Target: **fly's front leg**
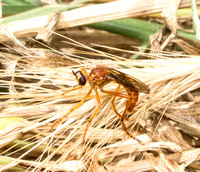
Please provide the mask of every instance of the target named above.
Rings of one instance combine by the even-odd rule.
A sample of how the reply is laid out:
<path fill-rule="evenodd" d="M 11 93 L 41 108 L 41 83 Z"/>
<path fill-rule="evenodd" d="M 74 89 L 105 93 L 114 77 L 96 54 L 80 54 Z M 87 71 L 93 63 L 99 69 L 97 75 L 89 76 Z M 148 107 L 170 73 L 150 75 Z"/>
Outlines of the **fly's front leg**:
<path fill-rule="evenodd" d="M 79 85 L 75 87 L 62 93 L 62 95 L 66 95 L 65 94 L 70 92 L 73 91 L 83 88 L 81 87 L 83 86 Z"/>
<path fill-rule="evenodd" d="M 58 119 L 54 122 L 51 128 L 53 128 L 57 126 L 61 123 L 64 118 L 65 118 L 78 108 L 82 105 L 85 100 L 89 97 L 92 92 L 92 87 L 87 94 L 82 100 L 83 101 L 81 101 L 75 106 L 71 109 L 70 110 L 70 111 Z"/>

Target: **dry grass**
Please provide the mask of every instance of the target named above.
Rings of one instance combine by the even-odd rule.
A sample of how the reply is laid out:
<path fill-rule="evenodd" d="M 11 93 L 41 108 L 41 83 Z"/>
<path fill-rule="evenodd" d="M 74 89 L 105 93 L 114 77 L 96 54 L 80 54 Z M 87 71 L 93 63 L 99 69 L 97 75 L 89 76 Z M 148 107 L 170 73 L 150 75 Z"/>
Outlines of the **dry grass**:
<path fill-rule="evenodd" d="M 133 113 L 128 116 L 127 127 L 144 145 L 139 144 L 134 140 L 129 138 L 123 131 L 118 118 L 113 112 L 110 104 L 111 96 L 101 93 L 102 108 L 100 112 L 93 122 L 87 134 L 87 142 L 82 146 L 82 135 L 89 117 L 93 114 L 96 107 L 96 102 L 94 94 L 78 109 L 71 114 L 55 130 L 45 133 L 43 132 L 50 128 L 52 122 L 69 111 L 71 107 L 81 100 L 89 89 L 89 85 L 87 85 L 80 90 L 68 93 L 66 96 L 62 96 L 62 92 L 77 84 L 71 72 L 71 69 L 78 70 L 81 65 L 54 68 L 42 66 L 34 63 L 34 60 L 28 61 L 25 57 L 18 59 L 17 56 L 8 63 L 7 70 L 1 70 L 2 75 L 1 84 L 9 90 L 9 94 L 6 93 L 1 95 L 1 100 L 5 100 L 1 104 L 2 109 L 1 116 L 4 120 L 11 118 L 15 120 L 1 131 L 1 144 L 2 150 L 7 151 L 8 157 L 12 157 L 17 154 L 20 159 L 11 159 L 13 162 L 4 168 L 9 168 L 17 164 L 29 166 L 34 169 L 69 170 L 73 167 L 75 171 L 86 167 L 94 170 L 101 167 L 105 170 L 99 162 L 108 161 L 105 165 L 108 171 L 137 171 L 150 170 L 155 167 L 160 168 L 159 162 L 165 163 L 166 166 L 172 166 L 171 168 L 183 168 L 198 159 L 199 149 L 193 149 L 198 145 L 198 140 L 191 136 L 191 132 L 195 133 L 198 138 L 200 130 L 198 122 L 193 114 L 186 115 L 182 113 L 178 116 L 175 114 L 183 110 L 182 103 L 186 106 L 192 106 L 198 104 L 199 98 L 190 93 L 200 87 L 200 57 L 169 58 L 167 54 L 147 60 L 132 60 L 124 59 L 119 61 L 103 60 L 95 60 L 84 62 L 81 66 L 91 68 L 98 64 L 103 64 L 117 69 L 138 78 L 151 87 L 151 94 L 140 94 L 139 100 Z M 125 99 L 117 98 L 116 103 L 117 110 L 121 113 L 125 107 Z M 17 144 L 10 151 L 12 140 L 19 139 Z M 183 95 L 190 97 L 190 101 L 179 100 Z M 185 130 L 188 136 L 184 140 L 180 132 Z M 196 157 L 190 162 L 191 158 L 183 156 L 189 153 Z M 153 153 L 157 152 L 160 156 L 152 158 L 153 154 L 146 153 L 149 151 Z M 107 88 L 111 90 L 116 88 L 116 84 L 112 84 Z M 129 69 L 121 69 L 120 65 L 126 66 Z M 173 159 L 176 165 L 170 163 L 169 160 Z M 140 125 L 134 128 L 136 123 Z M 21 160 L 28 159 L 30 155 L 31 160 Z M 72 167 L 72 161 L 76 164 Z M 178 153 L 178 158 L 174 160 Z M 9 58 L 4 60 L 8 62 Z M 35 140 L 31 140 L 34 136 Z"/>
<path fill-rule="evenodd" d="M 76 28 L 72 31 L 68 30 L 69 34 L 80 36 L 80 42 L 74 40 L 63 35 L 52 31 L 58 22 L 58 27 L 65 22 L 63 28 L 68 26 L 64 17 L 61 21 L 55 21 L 53 28 L 46 27 L 43 31 L 48 31 L 47 35 L 51 38 L 52 34 L 60 41 L 58 47 L 29 48 L 25 47 L 24 39 L 18 40 L 15 36 L 20 37 L 31 34 L 41 29 L 38 24 L 36 30 L 17 30 L 15 35 L 7 30 L 12 27 L 12 23 L 5 28 L 1 28 L 7 33 L 0 35 L 3 41 L 11 40 L 8 42 L 2 42 L 0 62 L 0 82 L 1 86 L 0 99 L 1 112 L 0 117 L 0 171 L 11 169 L 19 171 L 31 170 L 36 171 L 115 171 L 185 171 L 189 169 L 199 170 L 200 151 L 199 147 L 200 129 L 199 125 L 200 101 L 200 57 L 196 56 L 157 51 L 157 54 L 144 53 L 117 48 L 122 42 L 128 47 L 134 42 L 130 39 L 88 29 L 81 30 Z M 111 96 L 100 92 L 102 106 L 100 111 L 93 121 L 87 133 L 86 143 L 82 144 L 82 137 L 88 121 L 97 107 L 94 91 L 83 105 L 68 116 L 55 128 L 50 130 L 54 121 L 65 114 L 80 101 L 87 93 L 90 87 L 88 84 L 79 90 L 62 95 L 63 92 L 70 89 L 77 84 L 71 70 L 78 70 L 83 66 L 89 71 L 98 64 L 109 66 L 135 77 L 141 80 L 151 88 L 150 94 L 140 94 L 139 99 L 133 112 L 127 115 L 128 120 L 125 121 L 128 129 L 142 144 L 128 137 L 123 130 L 119 119 L 113 111 L 111 105 Z M 123 113 L 126 103 L 126 99 L 116 98 L 115 104 L 119 114 Z M 70 26 L 83 24 L 87 20 L 83 17 L 78 21 L 72 20 Z M 136 54 L 149 58 L 133 60 L 126 58 Z M 126 12 L 126 15 L 118 11 L 116 18 L 122 18 L 133 14 Z M 98 9 L 99 5 L 84 7 L 76 10 Z M 94 18 L 98 21 L 108 20 L 110 14 L 104 13 L 106 17 L 101 20 L 101 15 Z M 115 91 L 117 84 L 110 84 L 104 88 Z M 87 40 L 97 43 L 90 46 L 79 43 Z M 113 47 L 98 45 L 106 41 Z M 151 13 L 161 11 L 161 7 L 156 11 L 145 9 Z M 91 40 L 84 35 L 90 35 L 95 35 Z M 103 5 L 118 3 L 123 1 L 115 1 Z M 89 18 L 91 19 L 96 15 L 95 10 Z M 122 87 L 119 92 L 127 93 Z M 36 44 L 35 40 L 27 38 L 32 41 Z M 93 59 L 87 57 L 99 57 Z M 37 45 L 41 46 L 40 41 Z M 92 19 L 91 23 L 96 21 Z"/>

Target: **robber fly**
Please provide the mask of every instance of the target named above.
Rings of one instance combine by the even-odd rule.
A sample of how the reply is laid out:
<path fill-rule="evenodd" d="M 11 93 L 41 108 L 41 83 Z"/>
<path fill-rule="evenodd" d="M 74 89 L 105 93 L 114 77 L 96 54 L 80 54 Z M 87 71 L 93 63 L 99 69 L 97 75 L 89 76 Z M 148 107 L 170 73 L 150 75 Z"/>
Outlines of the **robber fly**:
<path fill-rule="evenodd" d="M 85 140 L 86 134 L 88 130 L 89 126 L 94 118 L 99 112 L 101 107 L 101 103 L 99 94 L 97 90 L 100 89 L 101 91 L 102 92 L 113 96 L 111 103 L 112 103 L 112 107 L 117 116 L 119 116 L 123 128 L 127 135 L 136 140 L 140 142 L 140 141 L 131 135 L 127 129 L 127 128 L 124 122 L 125 116 L 127 112 L 132 112 L 138 99 L 139 93 L 140 92 L 147 93 L 147 95 L 150 91 L 150 88 L 142 82 L 139 80 L 129 75 L 109 67 L 101 65 L 97 65 L 95 68 L 94 67 L 88 75 L 88 73 L 84 67 L 80 70 L 76 72 L 72 71 L 78 83 L 78 86 L 71 89 L 63 93 L 64 94 L 78 89 L 85 85 L 87 81 L 89 83 L 91 88 L 90 89 L 83 99 L 66 114 L 64 115 L 60 118 L 55 121 L 52 127 L 52 128 L 58 125 L 65 118 L 75 110 L 81 106 L 85 100 L 89 97 L 93 90 L 95 91 L 98 107 L 93 115 L 92 115 L 87 124 L 83 135 L 83 143 Z M 118 113 L 115 107 L 114 103 L 116 96 L 127 99 L 126 106 L 122 115 Z M 114 82 L 118 84 L 118 88 L 114 91 L 110 91 L 104 90 L 104 86 L 111 82 Z M 125 94 L 119 93 L 120 86 L 123 86 L 126 90 L 127 94 Z"/>

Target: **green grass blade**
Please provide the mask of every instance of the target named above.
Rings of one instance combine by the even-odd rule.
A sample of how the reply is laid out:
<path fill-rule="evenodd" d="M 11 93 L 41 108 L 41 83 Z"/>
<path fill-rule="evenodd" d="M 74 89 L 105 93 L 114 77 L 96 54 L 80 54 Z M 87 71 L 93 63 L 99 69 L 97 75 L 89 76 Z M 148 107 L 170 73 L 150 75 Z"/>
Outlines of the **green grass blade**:
<path fill-rule="evenodd" d="M 59 5 L 49 6 L 51 5 L 36 8 L 28 11 L 17 14 L 12 16 L 6 17 L 1 20 L 0 25 L 9 24 L 7 23 L 12 22 L 18 20 L 22 20 L 34 17 L 45 15 L 47 15 L 51 13 L 60 12 L 72 9 L 77 7 L 83 3 L 91 1 L 89 0 L 79 0 L 77 1 L 73 1 L 73 2 L 69 4 Z"/>
<path fill-rule="evenodd" d="M 12 5 L 8 5 L 10 6 L 3 6 L 2 11 L 3 16 L 14 15 L 18 13 L 24 12 L 30 10 L 34 8 L 36 8 L 36 6 L 32 5 L 22 5 L 18 6 Z"/>
<path fill-rule="evenodd" d="M 110 21 L 103 22 L 86 25 L 88 27 L 90 27 L 98 29 L 103 30 L 114 33 L 133 38 L 138 39 L 142 41 L 149 41 L 150 36 L 161 30 L 164 26 L 160 24 L 154 23 L 148 21 L 137 19 L 132 18 L 128 18 L 126 19 L 122 19 Z M 180 30 L 177 30 L 177 34 L 184 37 L 188 39 L 191 39 L 195 41 L 199 41 L 196 38 L 195 34 L 193 33 L 182 30 L 178 29 Z"/>
<path fill-rule="evenodd" d="M 3 16 L 12 15 L 26 11 L 27 11 L 42 5 L 42 3 L 38 0 L 2 0 L 2 12 Z"/>
<path fill-rule="evenodd" d="M 197 39 L 200 40 L 200 22 L 199 18 L 198 13 L 196 2 L 195 0 L 191 0 L 192 12 L 193 23 L 194 29 L 195 30 Z"/>
<path fill-rule="evenodd" d="M 110 21 L 108 21 L 97 23 L 86 25 L 89 27 L 90 27 L 115 33 L 125 36 L 135 38 L 144 41 L 149 41 L 149 36 L 154 33 L 155 33 L 161 29 L 162 27 L 162 25 L 154 24 L 150 24 L 150 23 L 143 20 L 128 18 L 126 19 L 122 19 Z"/>

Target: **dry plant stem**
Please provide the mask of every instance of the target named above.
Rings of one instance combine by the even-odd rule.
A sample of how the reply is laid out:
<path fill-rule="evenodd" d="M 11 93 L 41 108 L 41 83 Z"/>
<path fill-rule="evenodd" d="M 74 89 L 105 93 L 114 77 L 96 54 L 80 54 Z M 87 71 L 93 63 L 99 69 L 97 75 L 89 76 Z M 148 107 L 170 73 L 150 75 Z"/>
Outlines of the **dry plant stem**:
<path fill-rule="evenodd" d="M 166 0 L 131 0 L 133 1 L 127 0 L 120 0 L 116 1 L 103 4 L 98 5 L 94 5 L 88 6 L 73 10 L 61 13 L 63 17 L 59 21 L 57 25 L 58 29 L 72 27 L 82 25 L 98 22 L 111 20 L 130 17 L 141 16 L 151 14 L 162 11 L 164 7 Z M 27 35 L 26 36 L 37 32 L 48 24 L 48 16 L 41 16 L 29 19 L 21 20 L 9 23 L 6 26 L 7 30 L 14 33 L 16 37 Z M 5 34 L 0 27 L 0 37 L 1 41 L 9 40 Z M 190 0 L 184 0 L 179 7 L 186 7 L 190 6 Z M 196 3 L 199 4 L 199 1 Z"/>
<path fill-rule="evenodd" d="M 145 155 L 146 158 L 151 164 L 156 171 L 161 171 L 166 172 L 164 171 L 168 172 L 166 171 L 182 172 L 184 171 L 178 164 L 178 163 L 173 160 L 170 159 L 165 156 L 161 153 L 160 152 L 160 156 L 156 158 L 152 153 L 149 153 Z M 168 169 L 170 170 L 165 170 Z"/>
<path fill-rule="evenodd" d="M 45 42 L 46 43 L 50 43 L 52 39 L 53 35 L 53 33 L 56 29 L 57 25 L 58 20 L 59 22 L 60 17 L 60 13 L 54 13 L 48 16 L 48 24 L 43 28 L 39 31 L 36 37 L 37 40 L 41 40 Z"/>
<path fill-rule="evenodd" d="M 166 23 L 172 32 L 172 33 L 176 34 L 177 24 L 178 26 L 177 21 L 177 15 L 178 9 L 180 5 L 182 0 L 175 0 L 177 1 L 171 0 L 167 0 L 165 6 L 165 8 L 163 8 L 162 15 L 164 18 Z"/>
<path fill-rule="evenodd" d="M 130 163 L 126 163 L 122 165 L 117 165 L 113 167 L 108 168 L 110 172 L 111 171 L 115 172 L 118 171 L 148 171 L 153 170 L 153 168 L 150 162 L 146 160 L 141 160 L 143 161 L 135 161 Z M 173 159 L 180 164 L 181 164 L 186 167 L 188 165 L 192 162 L 193 162 L 194 159 L 199 160 L 200 149 L 191 149 L 193 150 L 184 151 L 181 153 L 179 152 L 168 155 L 166 155 L 166 157 L 173 160 Z M 159 157 L 155 159 L 157 159 L 157 161 L 159 161 Z M 178 160 L 177 158 L 178 156 Z M 163 170 L 165 170 L 164 168 Z"/>

